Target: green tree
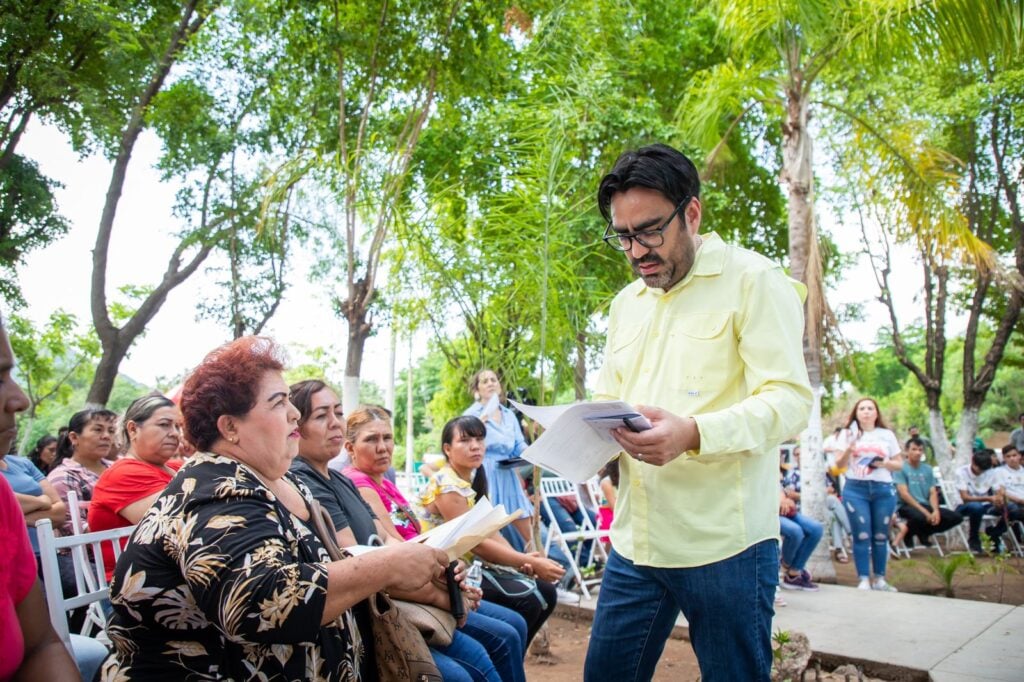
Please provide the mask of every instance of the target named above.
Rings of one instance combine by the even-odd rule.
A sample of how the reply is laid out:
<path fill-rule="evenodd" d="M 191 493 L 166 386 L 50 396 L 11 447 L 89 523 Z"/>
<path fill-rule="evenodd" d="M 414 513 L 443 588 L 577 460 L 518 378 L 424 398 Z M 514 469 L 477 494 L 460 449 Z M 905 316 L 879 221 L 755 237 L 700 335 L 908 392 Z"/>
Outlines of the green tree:
<path fill-rule="evenodd" d="M 85 382 L 91 374 L 99 354 L 99 343 L 92 331 L 79 332 L 76 317 L 62 310 L 55 310 L 41 328 L 37 328 L 29 319 L 12 314 L 7 322 L 12 349 L 17 360 L 18 379 L 29 400 L 29 406 L 18 422 L 21 439 L 19 450 L 25 452 L 33 433 L 33 425 L 42 409 L 50 402 L 60 406 L 68 405 L 75 383 Z"/>
<path fill-rule="evenodd" d="M 61 237 L 68 229 L 67 221 L 59 214 L 53 193 L 60 183 L 42 174 L 36 163 L 17 152 L 29 123 L 35 118 L 68 130 L 79 143 L 90 126 L 104 127 L 105 114 L 95 103 L 111 98 L 103 91 L 139 61 L 125 46 L 134 42 L 120 23 L 112 20 L 117 13 L 125 11 L 127 3 L 79 3 L 60 0 L 40 0 L 36 2 L 4 2 L 0 16 L 0 206 L 0 295 L 17 304 L 23 303 L 13 272 L 26 253 Z"/>
<path fill-rule="evenodd" d="M 302 180 L 323 189 L 321 195 L 329 199 L 318 221 L 336 224 L 333 245 L 345 255 L 322 254 L 328 266 L 319 269 L 331 285 L 341 284 L 334 306 L 349 328 L 343 396 L 348 410 L 358 389 L 364 344 L 374 328 L 381 258 L 400 203 L 411 188 L 407 182 L 413 156 L 438 100 L 458 96 L 460 85 L 490 64 L 488 56 L 497 24 L 492 3 L 457 0 L 443 3 L 404 0 L 376 2 L 342 2 L 287 10 L 279 21 L 288 52 L 295 57 L 290 70 L 277 75 L 274 94 L 285 126 L 293 132 L 290 158 L 275 175 L 286 185 Z"/>
<path fill-rule="evenodd" d="M 790 273 L 808 286 L 804 351 L 809 377 L 816 396 L 810 424 L 803 438 L 805 478 L 810 484 L 804 492 L 804 508 L 818 520 L 825 520 L 823 482 L 820 474 L 822 366 L 821 338 L 828 308 L 824 297 L 822 260 L 814 211 L 814 140 L 811 120 L 816 105 L 847 113 L 847 108 L 814 98 L 821 89 L 821 82 L 849 60 L 870 73 L 873 66 L 887 67 L 903 57 L 960 59 L 963 55 L 980 56 L 1001 48 L 1020 50 L 1019 3 L 996 2 L 964 3 L 957 0 L 921 4 L 910 0 L 799 0 L 782 4 L 757 0 L 711 0 L 724 39 L 730 47 L 730 59 L 709 69 L 698 87 L 691 91 L 680 107 L 680 123 L 710 151 L 709 167 L 728 154 L 730 136 L 748 112 L 763 110 L 782 127 L 781 178 L 788 191 L 788 237 Z M 913 194 L 910 226 L 920 236 L 942 222 L 946 234 L 969 248 L 974 240 L 945 206 L 944 198 L 913 172 L 904 188 Z M 822 548 L 815 556 L 816 573 L 833 571 Z M 857 112 L 853 114 L 858 123 L 865 118 Z"/>
<path fill-rule="evenodd" d="M 439 105 L 438 118 L 446 124 L 427 128 L 417 154 L 417 177 L 424 187 L 425 202 L 408 207 L 409 217 L 400 223 L 392 277 L 403 294 L 395 299 L 432 327 L 455 374 L 438 403 L 446 412 L 466 405 L 465 380 L 483 365 L 501 371 L 507 387 L 525 386 L 536 400 L 548 401 L 568 388 L 577 399 L 585 397 L 584 375 L 598 357 L 597 321 L 629 275 L 625 259 L 598 241 L 603 229 L 594 200 L 597 183 L 623 149 L 658 139 L 672 141 L 678 134 L 671 121 L 694 73 L 721 58 L 710 46 L 715 29 L 709 17 L 689 6 L 608 1 L 584 6 L 542 5 L 507 13 L 506 36 L 516 47 L 509 70 L 519 76 L 453 108 Z M 763 168 L 752 140 L 744 140 L 736 163 L 717 172 L 706 185 L 705 202 L 735 219 L 717 226 L 724 235 L 780 258 L 786 247 L 778 229 L 783 208 L 772 169 Z M 449 333 L 456 319 L 465 336 Z"/>

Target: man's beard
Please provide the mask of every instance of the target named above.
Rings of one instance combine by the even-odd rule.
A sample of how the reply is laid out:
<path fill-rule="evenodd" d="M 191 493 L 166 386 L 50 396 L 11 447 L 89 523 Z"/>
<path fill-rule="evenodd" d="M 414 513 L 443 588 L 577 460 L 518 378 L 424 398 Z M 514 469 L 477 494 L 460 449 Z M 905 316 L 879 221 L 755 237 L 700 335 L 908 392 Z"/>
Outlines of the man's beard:
<path fill-rule="evenodd" d="M 650 251 L 639 259 L 630 259 L 630 264 L 635 274 L 643 279 L 647 287 L 667 290 L 686 277 L 693 265 L 696 254 L 696 247 L 690 235 L 680 235 L 681 240 L 676 249 L 670 256 L 672 260 L 667 260 Z M 662 265 L 661 269 L 653 275 L 645 276 L 640 273 L 639 265 L 646 263 L 653 263 Z"/>
<path fill-rule="evenodd" d="M 675 267 L 669 264 L 667 268 L 664 259 L 651 252 L 641 258 L 630 261 L 632 269 L 637 276 L 643 279 L 647 287 L 652 288 L 659 288 L 666 289 L 671 282 L 675 271 Z M 639 265 L 647 263 L 652 263 L 662 265 L 662 269 L 655 274 L 646 276 L 641 273 Z"/>

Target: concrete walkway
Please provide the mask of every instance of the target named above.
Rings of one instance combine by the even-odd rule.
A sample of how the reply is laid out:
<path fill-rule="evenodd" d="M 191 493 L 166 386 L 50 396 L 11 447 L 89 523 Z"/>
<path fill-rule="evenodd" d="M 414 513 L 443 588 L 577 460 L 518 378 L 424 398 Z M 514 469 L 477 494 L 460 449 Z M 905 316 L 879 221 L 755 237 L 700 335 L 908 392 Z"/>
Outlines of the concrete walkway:
<path fill-rule="evenodd" d="M 777 608 L 772 630 L 800 631 L 806 634 L 816 655 L 827 665 L 851 662 L 862 666 L 865 673 L 890 679 L 929 680 L 936 682 L 1021 682 L 1024 678 L 1024 608 L 973 601 L 903 593 L 866 592 L 849 587 L 822 584 L 819 592 L 781 591 L 788 606 Z M 596 600 L 583 600 L 578 608 L 559 605 L 560 610 L 587 617 L 596 605 Z M 685 637 L 686 621 L 681 615 L 677 624 Z"/>

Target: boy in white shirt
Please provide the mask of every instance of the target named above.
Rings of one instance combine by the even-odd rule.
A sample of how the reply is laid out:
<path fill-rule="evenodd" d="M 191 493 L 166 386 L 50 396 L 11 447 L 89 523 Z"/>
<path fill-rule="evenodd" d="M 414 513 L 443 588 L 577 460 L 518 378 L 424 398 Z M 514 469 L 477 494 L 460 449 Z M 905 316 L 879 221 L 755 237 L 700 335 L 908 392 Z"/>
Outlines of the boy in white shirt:
<path fill-rule="evenodd" d="M 977 554 L 983 553 L 979 535 L 982 519 L 987 514 L 1001 513 L 1002 497 L 993 489 L 994 473 L 992 469 L 992 458 L 987 450 L 975 450 L 970 463 L 959 468 L 956 473 L 956 483 L 962 502 L 955 511 L 969 519 L 969 535 L 968 544 L 971 551 Z"/>
<path fill-rule="evenodd" d="M 1024 521 L 1024 466 L 1022 466 L 1022 455 L 1012 442 L 1003 448 L 1001 452 L 1004 464 L 991 472 L 995 475 L 993 486 L 1001 494 L 1005 502 L 1003 519 L 997 527 L 1006 526 L 1007 522 Z"/>

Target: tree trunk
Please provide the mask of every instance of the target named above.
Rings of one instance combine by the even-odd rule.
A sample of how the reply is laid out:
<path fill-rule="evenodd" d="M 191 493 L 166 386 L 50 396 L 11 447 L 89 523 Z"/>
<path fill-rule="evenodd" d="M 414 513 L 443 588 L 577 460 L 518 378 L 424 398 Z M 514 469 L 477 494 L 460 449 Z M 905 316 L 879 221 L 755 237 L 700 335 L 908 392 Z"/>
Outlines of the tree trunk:
<path fill-rule="evenodd" d="M 973 406 L 965 406 L 962 411 L 956 441 L 956 448 L 953 463 L 954 470 L 970 462 L 972 456 L 974 439 L 977 433 L 979 418 L 979 407 Z"/>
<path fill-rule="evenodd" d="M 345 302 L 346 307 L 345 311 L 348 329 L 348 339 L 342 397 L 343 411 L 347 414 L 355 410 L 360 402 L 360 385 L 361 367 L 364 351 L 365 343 L 372 330 L 372 324 L 368 319 L 367 307 L 359 306 L 350 306 Z M 348 301 L 361 300 L 361 297 L 350 296 Z"/>
<path fill-rule="evenodd" d="M 787 111 L 783 131 L 783 165 L 781 177 L 788 189 L 788 232 L 791 275 L 807 286 L 808 295 L 805 307 L 804 356 L 814 400 L 808 425 L 801 435 L 801 512 L 828 527 L 829 517 L 826 502 L 821 424 L 822 362 L 820 346 L 823 297 L 820 256 L 818 248 L 813 209 L 813 140 L 808 129 L 809 103 L 801 75 L 796 73 L 787 89 Z M 819 542 L 808 563 L 808 569 L 817 580 L 835 583 L 836 575 L 826 542 Z"/>
<path fill-rule="evenodd" d="M 87 407 L 104 407 L 109 399 L 120 363 L 126 355 L 131 343 L 126 344 L 122 342 L 120 333 L 116 330 L 111 329 L 106 335 L 100 334 L 102 354 L 98 364 L 86 400 Z M 134 341 L 134 335 L 130 339 Z"/>
<path fill-rule="evenodd" d="M 396 404 L 396 370 L 397 338 L 396 331 L 393 325 L 390 331 L 390 343 L 388 365 L 388 380 L 385 393 L 385 407 L 394 415 Z"/>
<path fill-rule="evenodd" d="M 410 333 L 409 344 L 409 361 L 407 373 L 406 408 L 406 461 L 405 470 L 407 474 L 412 474 L 414 469 L 415 452 L 414 417 L 414 375 L 412 349 L 412 336 Z"/>
<path fill-rule="evenodd" d="M 939 469 L 944 480 L 953 482 L 955 469 L 943 414 L 937 406 L 929 408 L 929 436 L 931 440 L 936 460 L 935 464 Z"/>
<path fill-rule="evenodd" d="M 179 278 L 178 259 L 181 254 L 182 246 L 176 251 L 163 282 L 146 300 L 134 317 L 121 329 L 116 328 L 110 318 L 107 305 L 106 286 L 107 260 L 113 225 L 134 146 L 145 125 L 145 113 L 162 86 L 183 45 L 201 27 L 206 15 L 194 16 L 198 0 L 192 0 L 186 6 L 165 51 L 136 103 L 122 132 L 101 217 L 94 249 L 90 299 L 92 318 L 103 349 L 99 364 L 87 397 L 87 404 L 104 406 L 108 400 L 120 364 L 135 338 L 140 334 L 166 298 L 167 292 L 187 276 Z M 198 263 L 194 261 L 186 270 L 206 259 L 207 249 Z"/>

